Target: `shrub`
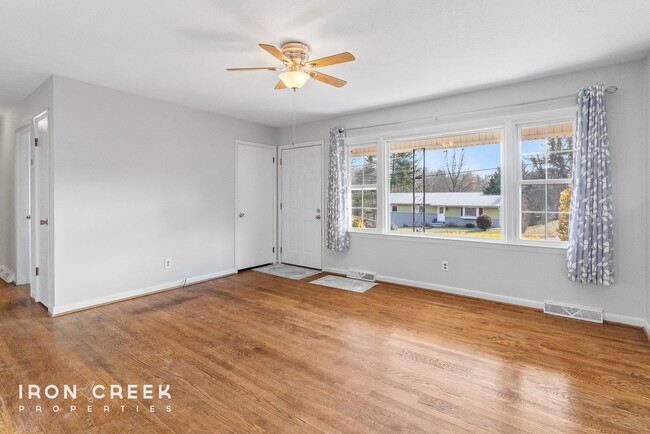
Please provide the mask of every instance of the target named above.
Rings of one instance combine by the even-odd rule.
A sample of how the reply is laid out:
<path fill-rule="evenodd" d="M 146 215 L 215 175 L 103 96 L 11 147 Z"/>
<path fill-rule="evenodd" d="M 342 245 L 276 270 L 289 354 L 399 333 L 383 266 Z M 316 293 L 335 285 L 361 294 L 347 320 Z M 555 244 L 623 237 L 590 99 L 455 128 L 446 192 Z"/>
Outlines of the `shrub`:
<path fill-rule="evenodd" d="M 558 235 L 561 241 L 568 241 L 569 229 L 569 214 L 560 214 L 558 224 Z M 560 193 L 560 197 L 559 212 L 570 212 L 570 206 L 572 190 L 572 185 L 570 184 Z"/>
<path fill-rule="evenodd" d="M 391 231 L 397 231 L 398 229 L 397 225 L 393 223 L 391 223 L 390 228 Z"/>
<path fill-rule="evenodd" d="M 486 214 L 482 214 L 477 217 L 476 224 L 479 228 L 485 231 L 487 231 L 492 225 L 492 220 L 490 216 Z"/>
<path fill-rule="evenodd" d="M 355 228 L 365 228 L 365 226 L 361 218 L 357 217 L 353 217 L 352 220 L 352 227 Z"/>
<path fill-rule="evenodd" d="M 468 223 L 464 226 L 467 228 L 471 229 L 476 227 L 476 225 L 472 223 Z"/>

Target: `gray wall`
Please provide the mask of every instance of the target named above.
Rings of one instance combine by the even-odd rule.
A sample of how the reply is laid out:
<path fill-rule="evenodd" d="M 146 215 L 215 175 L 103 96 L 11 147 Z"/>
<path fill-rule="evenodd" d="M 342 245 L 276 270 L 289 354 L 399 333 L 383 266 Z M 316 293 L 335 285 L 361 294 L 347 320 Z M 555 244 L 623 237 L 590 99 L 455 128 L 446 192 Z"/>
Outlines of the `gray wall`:
<path fill-rule="evenodd" d="M 646 76 L 645 80 L 646 92 L 646 118 L 647 139 L 646 143 L 647 147 L 647 161 L 646 184 L 647 188 L 646 201 L 646 215 L 648 220 L 650 220 L 650 193 L 650 52 L 646 58 L 645 67 Z M 646 320 L 645 327 L 650 337 L 650 231 L 647 232 L 646 246 L 647 250 L 646 257 L 646 287 L 647 291 L 646 296 Z"/>
<path fill-rule="evenodd" d="M 328 131 L 333 126 L 352 127 L 398 121 L 500 106 L 574 94 L 581 88 L 598 82 L 619 87 L 619 91 L 607 98 L 613 181 L 613 198 L 615 213 L 616 284 L 610 287 L 575 284 L 566 279 L 565 250 L 437 240 L 429 240 L 361 234 L 352 234 L 350 251 L 346 253 L 326 252 L 325 266 L 332 269 L 346 270 L 350 268 L 374 271 L 383 277 L 433 287 L 536 306 L 543 300 L 550 300 L 604 308 L 608 319 L 641 325 L 645 320 L 647 251 L 645 246 L 647 219 L 645 198 L 647 193 L 646 176 L 646 130 L 645 59 L 617 65 L 592 69 L 390 108 L 341 116 L 328 120 L 299 125 L 297 129 L 297 141 L 329 140 Z M 290 143 L 291 127 L 282 129 L 279 137 L 280 143 Z M 441 272 L 441 260 L 449 260 L 450 272 Z"/>
<path fill-rule="evenodd" d="M 234 270 L 234 217 L 235 139 L 274 144 L 276 131 L 272 128 L 60 77 L 54 77 L 54 99 L 57 106 L 55 148 L 53 153 L 54 187 L 55 273 L 55 310 L 72 307 L 90 301 L 97 302 L 136 290 L 156 288 L 187 279 Z M 172 258 L 172 269 L 163 269 L 165 258 Z"/>

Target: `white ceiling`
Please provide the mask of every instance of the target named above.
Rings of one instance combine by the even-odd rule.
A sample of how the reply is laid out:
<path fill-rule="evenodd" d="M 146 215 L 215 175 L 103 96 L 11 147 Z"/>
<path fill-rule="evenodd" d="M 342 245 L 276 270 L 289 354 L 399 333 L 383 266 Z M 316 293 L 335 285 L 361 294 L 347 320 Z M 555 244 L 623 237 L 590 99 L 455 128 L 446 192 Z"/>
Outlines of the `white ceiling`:
<path fill-rule="evenodd" d="M 644 0 L 496 0 L 488 1 L 466 0 L 329 0 L 325 1 L 277 0 L 218 1 L 214 0 L 2 0 L 0 15 L 0 114 L 20 101 L 52 73 L 273 126 L 283 126 L 291 123 L 291 90 L 274 91 L 278 78 L 276 72 L 227 73 L 225 67 L 272 66 L 277 64 L 271 56 L 256 46 L 260 42 L 278 45 L 293 40 L 307 42 L 314 58 L 350 50 L 358 61 L 324 68 L 323 72 L 348 80 L 348 86 L 338 89 L 311 80 L 297 95 L 298 122 L 312 120 L 339 114 L 424 99 L 445 94 L 643 57 L 650 47 L 650 1 Z"/>

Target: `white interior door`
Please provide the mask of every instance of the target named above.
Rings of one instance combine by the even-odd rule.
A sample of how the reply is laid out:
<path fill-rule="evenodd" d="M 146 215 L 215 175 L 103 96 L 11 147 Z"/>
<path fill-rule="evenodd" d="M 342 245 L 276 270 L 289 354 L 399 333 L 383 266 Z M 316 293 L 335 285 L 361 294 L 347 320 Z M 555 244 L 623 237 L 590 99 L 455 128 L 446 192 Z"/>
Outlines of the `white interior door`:
<path fill-rule="evenodd" d="M 31 198 L 30 200 L 31 165 L 32 127 L 31 122 L 22 128 L 16 131 L 16 135 L 15 139 L 16 145 L 16 192 L 15 196 L 16 200 L 16 249 L 17 253 L 16 264 L 16 284 L 20 285 L 29 283 L 31 274 L 31 261 L 30 257 L 31 241 Z M 33 292 L 30 296 L 34 297 Z"/>
<path fill-rule="evenodd" d="M 281 182 L 282 187 L 281 196 L 281 261 L 285 263 L 321 269 L 322 243 L 322 221 L 321 216 L 322 196 L 321 145 L 282 149 Z"/>
<path fill-rule="evenodd" d="M 275 160 L 276 150 L 275 146 L 260 145 L 237 142 L 237 197 L 236 218 L 237 222 L 236 249 L 236 269 L 243 269 L 275 262 L 276 194 L 276 165 Z"/>
<path fill-rule="evenodd" d="M 33 298 L 50 308 L 49 290 L 51 282 L 49 280 L 50 273 L 49 266 L 49 181 L 49 151 L 50 147 L 49 136 L 49 121 L 48 112 L 45 111 L 34 119 L 34 145 L 32 149 L 31 202 L 31 219 L 32 247 L 31 252 L 32 274 L 31 279 Z"/>

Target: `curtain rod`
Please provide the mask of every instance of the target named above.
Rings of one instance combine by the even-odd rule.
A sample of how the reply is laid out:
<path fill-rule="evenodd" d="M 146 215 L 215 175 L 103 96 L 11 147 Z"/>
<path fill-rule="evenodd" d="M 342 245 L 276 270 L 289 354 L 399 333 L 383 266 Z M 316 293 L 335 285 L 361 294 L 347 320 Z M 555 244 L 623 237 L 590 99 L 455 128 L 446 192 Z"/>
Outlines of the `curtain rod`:
<path fill-rule="evenodd" d="M 411 120 L 391 122 L 387 123 L 349 128 L 340 128 L 338 132 L 350 131 L 383 127 L 432 120 L 437 120 L 449 117 L 461 116 L 464 115 L 510 108 L 524 107 L 530 105 L 561 100 L 573 97 L 575 96 L 573 94 L 564 96 L 542 99 L 523 103 L 506 105 L 457 113 L 440 115 L 436 116 L 416 119 Z M 605 89 L 605 94 L 613 94 L 618 90 L 618 86 L 610 86 Z"/>

